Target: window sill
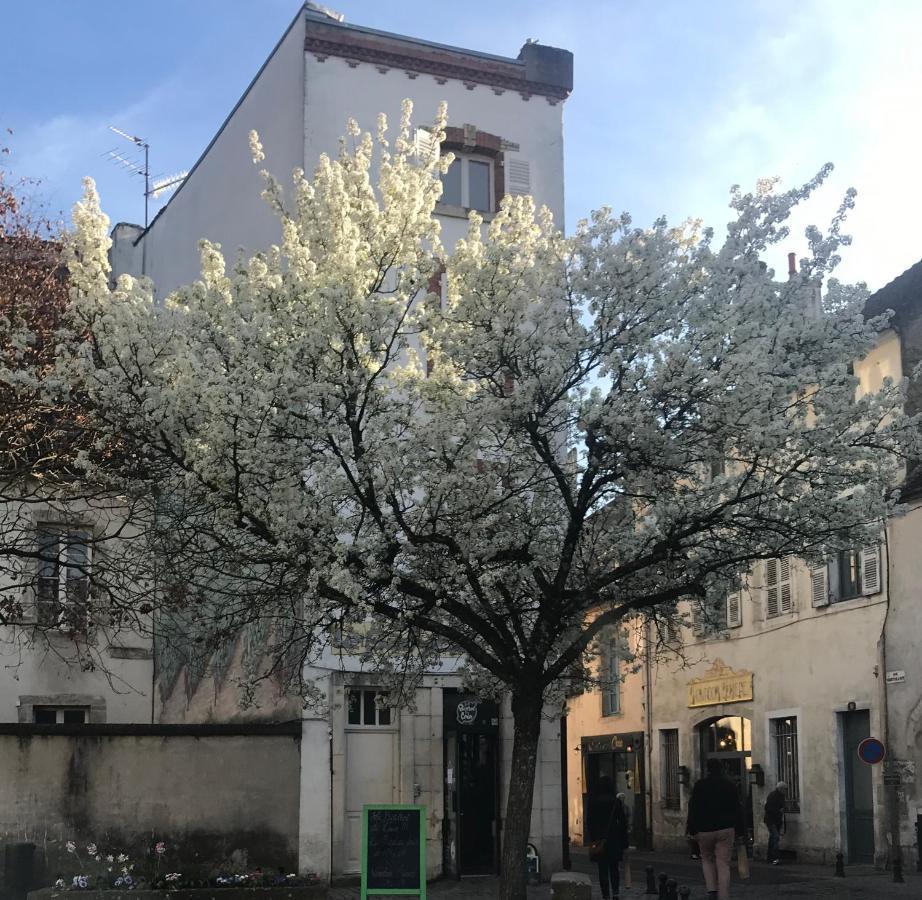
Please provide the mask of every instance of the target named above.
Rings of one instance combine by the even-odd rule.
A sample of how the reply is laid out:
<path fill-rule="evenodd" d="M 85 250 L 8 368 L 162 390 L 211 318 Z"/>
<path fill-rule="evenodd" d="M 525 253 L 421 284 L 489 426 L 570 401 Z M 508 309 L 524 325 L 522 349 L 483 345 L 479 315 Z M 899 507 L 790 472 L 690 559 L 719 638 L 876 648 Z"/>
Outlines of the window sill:
<path fill-rule="evenodd" d="M 468 220 L 471 210 L 470 208 L 441 203 L 437 203 L 434 211 L 436 215 L 458 218 Z M 482 218 L 484 222 L 491 222 L 495 217 L 496 213 L 485 211 L 473 210 L 477 212 Z"/>

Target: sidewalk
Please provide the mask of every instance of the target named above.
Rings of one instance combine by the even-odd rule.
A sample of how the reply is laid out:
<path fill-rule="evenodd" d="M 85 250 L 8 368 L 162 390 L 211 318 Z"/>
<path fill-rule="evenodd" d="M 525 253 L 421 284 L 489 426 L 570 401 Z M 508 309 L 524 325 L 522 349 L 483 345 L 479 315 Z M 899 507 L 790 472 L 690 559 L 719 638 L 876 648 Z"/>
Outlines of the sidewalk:
<path fill-rule="evenodd" d="M 904 900 L 922 900 L 922 875 L 913 871 L 905 872 L 905 884 L 893 884 L 891 872 L 879 872 L 868 866 L 846 867 L 846 878 L 835 878 L 831 868 L 800 864 L 791 864 L 774 867 L 760 861 L 751 861 L 751 880 L 741 883 L 733 868 L 732 900 L 773 900 L 777 898 L 833 898 L 837 900 L 888 900 L 895 897 Z M 645 894 L 645 867 L 652 864 L 657 880 L 660 872 L 691 888 L 691 900 L 705 900 L 706 894 L 700 864 L 681 854 L 631 851 L 630 857 L 633 880 L 632 888 L 621 890 L 620 900 L 656 900 Z M 426 900 L 492 900 L 498 896 L 499 880 L 493 877 L 472 877 L 459 880 L 444 879 L 428 884 Z M 572 870 L 590 875 L 593 882 L 593 900 L 601 900 L 595 869 L 584 848 L 572 848 Z M 330 889 L 329 900 L 358 900 L 359 887 L 335 887 Z M 529 888 L 529 900 L 550 900 L 550 886 L 545 883 Z"/>

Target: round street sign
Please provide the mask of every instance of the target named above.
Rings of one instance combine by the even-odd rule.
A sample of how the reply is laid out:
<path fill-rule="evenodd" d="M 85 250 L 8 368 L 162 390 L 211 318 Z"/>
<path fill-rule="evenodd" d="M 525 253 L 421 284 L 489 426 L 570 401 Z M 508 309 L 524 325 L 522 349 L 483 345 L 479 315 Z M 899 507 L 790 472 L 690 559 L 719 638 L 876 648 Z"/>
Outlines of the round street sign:
<path fill-rule="evenodd" d="M 864 762 L 872 765 L 877 764 L 883 761 L 886 755 L 886 751 L 882 742 L 876 738 L 870 737 L 861 741 L 857 749 L 857 756 Z"/>

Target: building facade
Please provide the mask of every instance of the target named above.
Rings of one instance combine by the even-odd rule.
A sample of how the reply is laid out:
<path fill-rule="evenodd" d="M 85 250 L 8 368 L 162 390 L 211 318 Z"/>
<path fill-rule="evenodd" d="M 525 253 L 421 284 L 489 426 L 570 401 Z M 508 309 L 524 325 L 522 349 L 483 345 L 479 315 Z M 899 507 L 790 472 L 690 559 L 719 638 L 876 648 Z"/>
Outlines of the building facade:
<path fill-rule="evenodd" d="M 449 121 L 443 150 L 456 154 L 437 210 L 443 244 L 449 249 L 467 232 L 469 210 L 476 209 L 489 222 L 504 194 L 530 194 L 563 225 L 563 104 L 572 87 L 572 54 L 528 41 L 515 59 L 481 53 L 346 24 L 337 15 L 308 3 L 303 7 L 189 175 L 146 230 L 123 223 L 114 228 L 111 258 L 115 276 L 125 273 L 152 277 L 158 298 L 199 276 L 199 239 L 219 242 L 230 260 L 238 247 L 255 251 L 280 241 L 279 223 L 260 196 L 264 185 L 250 157 L 248 133 L 257 130 L 266 154 L 265 166 L 282 179 L 296 167 L 311 173 L 322 153 L 335 154 L 349 118 L 373 133 L 379 112 L 397 122 L 404 97 L 413 100 L 417 126 L 433 120 L 440 101 L 447 101 Z M 322 701 L 306 710 L 285 689 L 266 685 L 249 709 L 241 709 L 234 674 L 248 645 L 246 637 L 196 671 L 167 649 L 158 664 L 157 719 L 162 722 L 302 719 L 299 842 L 299 868 L 337 878 L 359 872 L 361 809 L 366 803 L 424 803 L 427 810 L 427 874 L 476 875 L 498 871 L 512 744 L 512 719 L 506 702 L 485 701 L 465 694 L 457 662 L 425 675 L 411 711 L 390 707 L 373 672 L 364 672 L 360 658 L 331 652 L 304 673 L 318 688 Z M 560 716 L 548 715 L 541 733 L 531 840 L 545 873 L 560 867 L 565 839 Z"/>
<path fill-rule="evenodd" d="M 688 799 L 709 758 L 718 758 L 737 785 L 757 856 L 764 856 L 768 837 L 762 818 L 766 795 L 782 780 L 788 785 L 784 849 L 801 860 L 830 864 L 840 852 L 847 863 L 893 864 L 893 843 L 899 842 L 904 866 L 917 865 L 922 827 L 922 798 L 916 786 L 916 768 L 922 764 L 922 715 L 917 684 L 922 680 L 919 537 L 922 532 L 922 469 L 911 463 L 901 493 L 907 511 L 882 525 L 878 543 L 842 552 L 814 567 L 793 557 L 756 564 L 739 592 L 730 595 L 706 618 L 687 607 L 679 611 L 686 622 L 664 644 L 649 631 L 642 652 L 645 666 L 624 672 L 623 697 L 642 697 L 644 720 L 635 730 L 647 733 L 652 843 L 656 848 L 685 849 Z M 853 364 L 861 393 L 878 389 L 884 380 L 908 377 L 922 358 L 922 266 L 920 262 L 868 300 L 867 316 L 893 311 L 889 328 L 883 331 L 873 352 Z M 581 741 L 592 741 L 597 725 L 585 722 L 581 707 L 603 708 L 596 694 L 571 710 L 569 743 L 574 753 Z M 887 758 L 875 764 L 863 761 L 857 748 L 869 737 L 883 742 Z M 922 391 L 917 380 L 908 387 L 907 412 L 914 415 L 922 409 Z M 584 841 L 571 800 L 571 840 Z"/>

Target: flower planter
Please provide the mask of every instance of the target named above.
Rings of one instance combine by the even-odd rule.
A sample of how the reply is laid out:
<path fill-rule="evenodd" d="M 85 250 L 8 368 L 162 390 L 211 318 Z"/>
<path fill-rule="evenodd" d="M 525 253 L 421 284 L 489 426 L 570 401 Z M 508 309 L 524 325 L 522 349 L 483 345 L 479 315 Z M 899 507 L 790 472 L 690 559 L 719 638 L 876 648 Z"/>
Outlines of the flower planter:
<path fill-rule="evenodd" d="M 130 890 L 112 889 L 99 890 L 92 888 L 84 890 L 62 890 L 51 887 L 29 892 L 27 900 L 78 900 L 82 897 L 94 897 L 106 900 L 326 900 L 328 889 L 326 885 L 295 886 L 280 885 L 275 887 L 247 887 L 237 886 L 206 888 L 186 888 L 161 890 L 141 889 Z"/>

